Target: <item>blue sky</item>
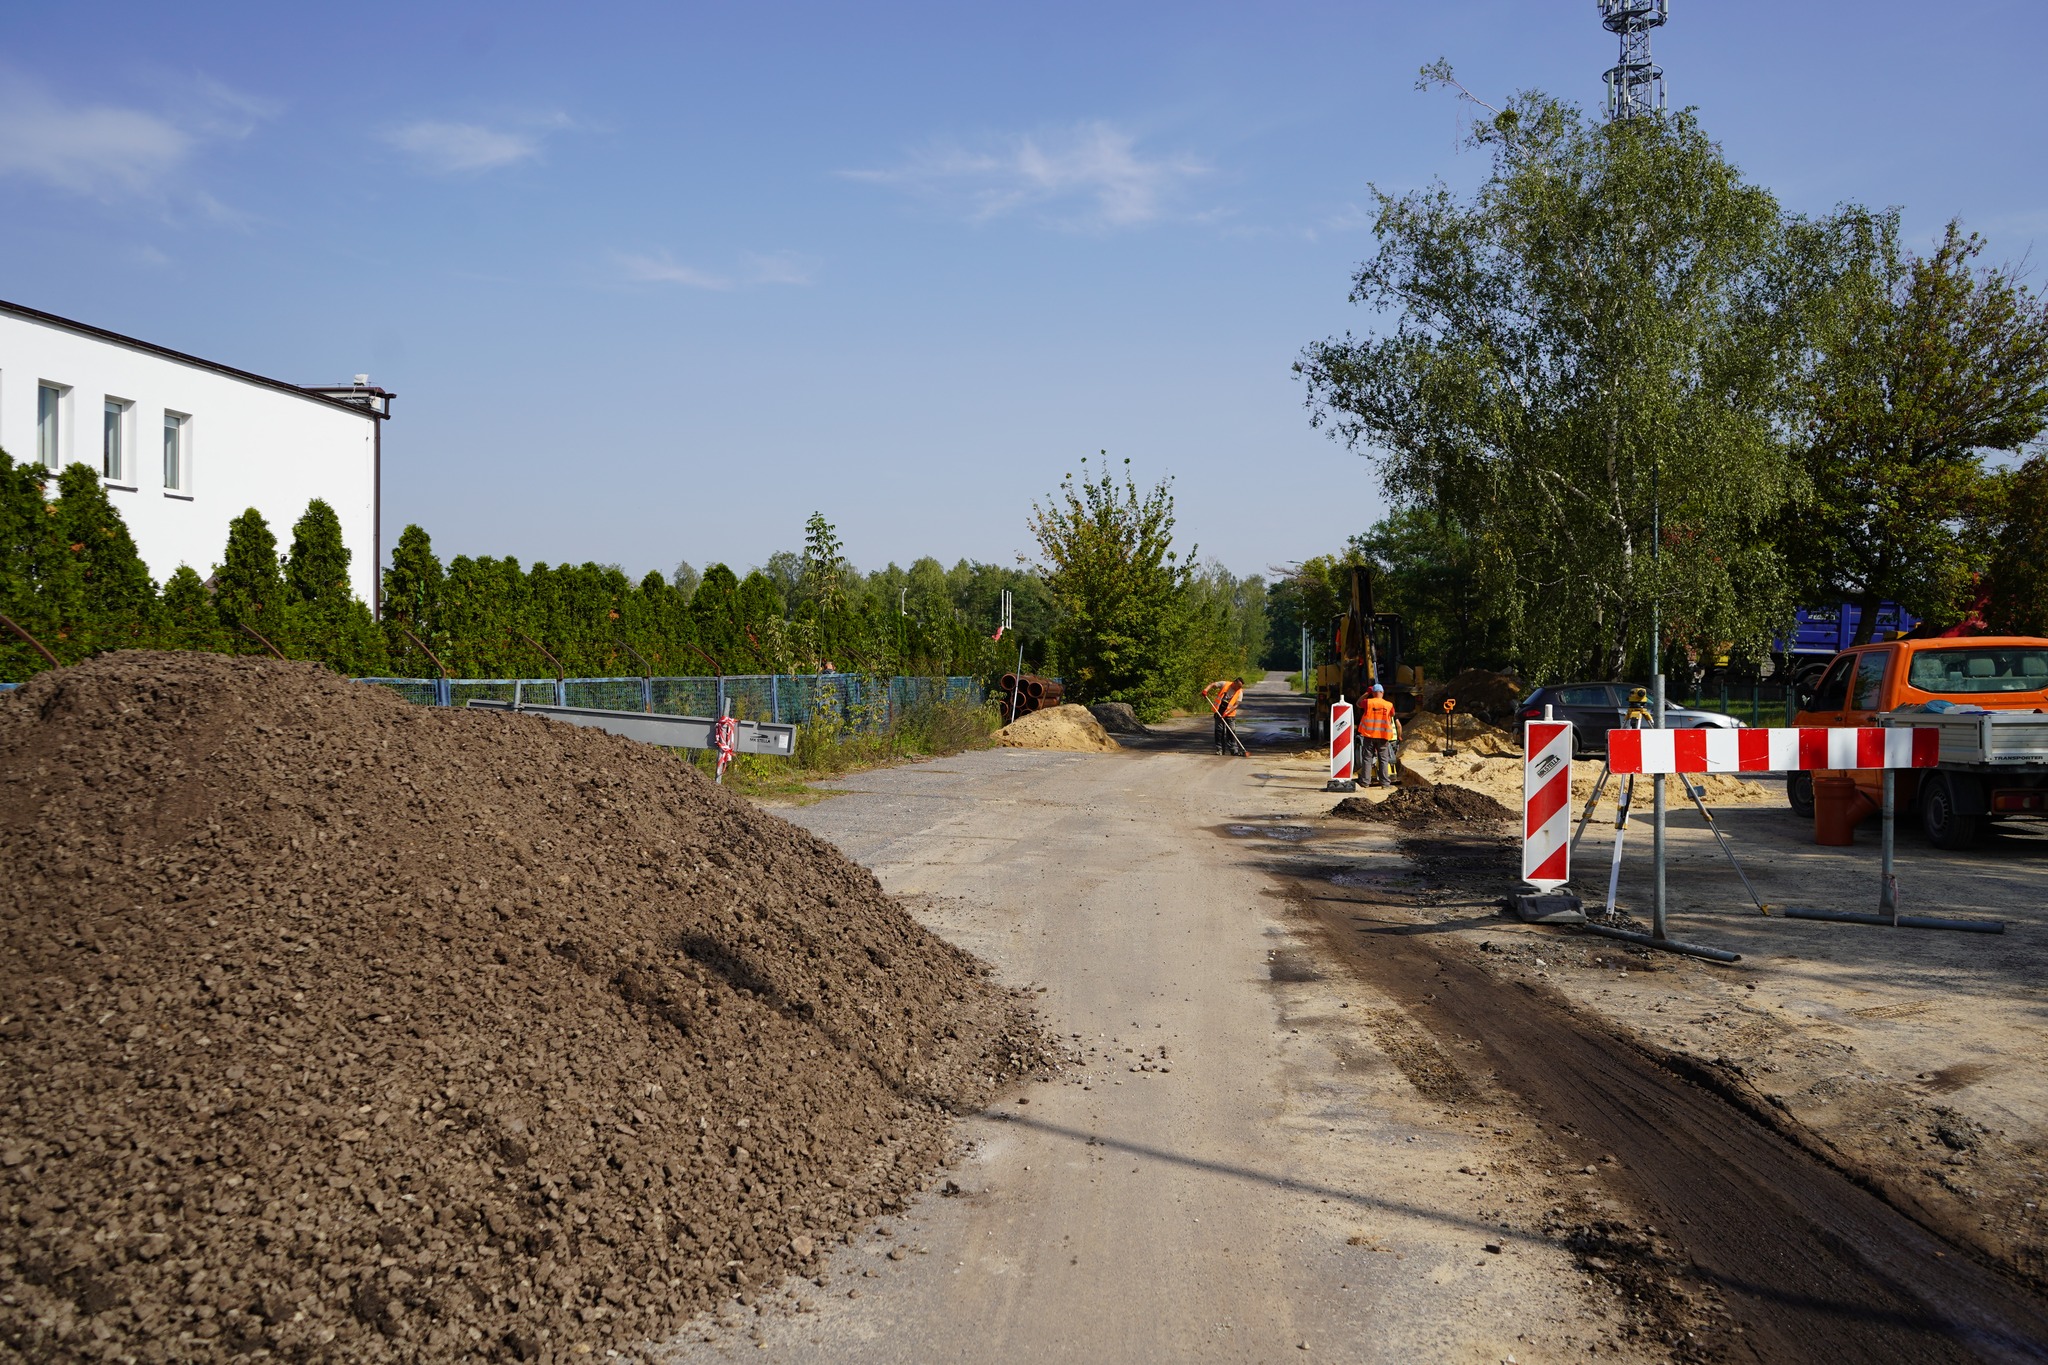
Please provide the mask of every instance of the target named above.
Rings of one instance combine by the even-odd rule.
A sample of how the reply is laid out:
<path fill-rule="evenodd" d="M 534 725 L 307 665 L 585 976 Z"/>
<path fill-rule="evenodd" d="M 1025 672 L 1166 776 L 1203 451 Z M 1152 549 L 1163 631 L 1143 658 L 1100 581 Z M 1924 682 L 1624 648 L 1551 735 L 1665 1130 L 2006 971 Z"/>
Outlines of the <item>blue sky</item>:
<path fill-rule="evenodd" d="M 746 567 L 799 542 L 805 516 L 824 510 L 861 567 L 928 554 L 1008 562 L 1029 550 L 1026 515 L 1083 456 L 1105 448 L 1145 480 L 1174 476 L 1182 536 L 1242 574 L 1337 547 L 1382 511 L 1371 464 L 1309 429 L 1290 363 L 1306 341 L 1369 324 L 1345 299 L 1350 268 L 1370 249 L 1367 188 L 1472 183 L 1484 162 L 1455 143 L 1461 115 L 1451 96 L 1413 90 L 1416 67 L 1444 55 L 1482 96 L 1535 86 L 1594 104 L 1615 49 L 1592 2 L 1087 5 L 256 6 L 64 5 L 14 11 L 0 77 L 0 296 L 296 382 L 338 382 L 361 370 L 400 394 L 386 441 L 386 529 L 420 521 L 443 551 L 670 568 L 678 558 Z M 2004 259 L 2025 258 L 2048 230 L 2036 64 L 2048 33 L 2048 6 L 1989 0 L 1966 28 L 1927 3 L 1678 0 L 1654 43 L 1675 103 L 1694 105 L 1743 171 L 1806 212 L 1847 200 L 1902 205 L 1916 240 L 1958 215 Z"/>

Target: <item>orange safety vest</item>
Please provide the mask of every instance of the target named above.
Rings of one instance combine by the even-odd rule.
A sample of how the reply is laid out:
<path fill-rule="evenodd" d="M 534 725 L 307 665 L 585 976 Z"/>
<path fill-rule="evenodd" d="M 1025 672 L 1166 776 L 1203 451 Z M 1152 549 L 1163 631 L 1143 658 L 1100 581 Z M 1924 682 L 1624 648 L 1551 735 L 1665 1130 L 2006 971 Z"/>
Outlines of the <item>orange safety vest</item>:
<path fill-rule="evenodd" d="M 1221 689 L 1221 693 L 1216 708 L 1224 718 L 1232 718 L 1236 716 L 1244 688 L 1233 681 L 1220 680 L 1203 689 L 1203 696 L 1210 696 Z"/>
<path fill-rule="evenodd" d="M 1396 726 L 1393 703 L 1382 697 L 1370 697 L 1362 703 L 1358 725 L 1360 737 L 1367 740 L 1392 741 L 1396 734 Z"/>

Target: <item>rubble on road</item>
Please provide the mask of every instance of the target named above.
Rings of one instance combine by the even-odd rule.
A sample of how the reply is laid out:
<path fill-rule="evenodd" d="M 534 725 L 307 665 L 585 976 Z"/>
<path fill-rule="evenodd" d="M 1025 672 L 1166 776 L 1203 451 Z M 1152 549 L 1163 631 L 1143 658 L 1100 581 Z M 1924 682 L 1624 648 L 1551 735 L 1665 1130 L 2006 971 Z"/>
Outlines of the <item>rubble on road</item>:
<path fill-rule="evenodd" d="M 0 996 L 0 1205 L 0 1357 L 155 1361 L 241 1353 L 340 1360 L 563 1360 L 656 1337 L 717 1300 L 813 1266 L 819 1248 L 904 1198 L 949 1147 L 949 1120 L 1052 1056 L 1021 1002 L 990 984 L 980 963 L 926 931 L 830 845 L 732 796 L 662 749 L 533 717 L 425 708 L 305 664 L 201 654 L 124 653 L 45 673 L 0 701 Z"/>
<path fill-rule="evenodd" d="M 1112 734 L 1150 735 L 1150 731 L 1139 719 L 1133 707 L 1128 702 L 1099 702 L 1088 705 L 1087 709 L 1104 729 Z"/>
<path fill-rule="evenodd" d="M 1468 788 L 1445 786 L 1396 788 L 1378 801 L 1359 796 L 1342 799 L 1330 810 L 1332 815 L 1369 823 L 1392 823 L 1414 828 L 1442 824 L 1509 823 L 1514 817 L 1511 810 L 1489 796 Z"/>

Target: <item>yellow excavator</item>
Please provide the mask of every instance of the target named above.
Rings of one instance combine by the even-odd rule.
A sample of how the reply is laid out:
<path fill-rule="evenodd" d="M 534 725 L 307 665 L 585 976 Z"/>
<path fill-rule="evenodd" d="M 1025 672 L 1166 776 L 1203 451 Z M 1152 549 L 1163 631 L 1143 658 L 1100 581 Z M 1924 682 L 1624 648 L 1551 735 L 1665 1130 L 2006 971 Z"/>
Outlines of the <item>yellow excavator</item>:
<path fill-rule="evenodd" d="M 1331 706 L 1340 699 L 1357 707 L 1375 682 L 1382 685 L 1398 716 L 1405 719 L 1415 712 L 1418 691 L 1423 682 L 1422 669 L 1402 663 L 1403 629 L 1400 615 L 1375 611 L 1371 568 L 1357 565 L 1348 568 L 1348 603 L 1346 611 L 1332 618 L 1322 660 L 1315 669 L 1314 708 L 1309 727 L 1310 738 L 1328 741 Z"/>

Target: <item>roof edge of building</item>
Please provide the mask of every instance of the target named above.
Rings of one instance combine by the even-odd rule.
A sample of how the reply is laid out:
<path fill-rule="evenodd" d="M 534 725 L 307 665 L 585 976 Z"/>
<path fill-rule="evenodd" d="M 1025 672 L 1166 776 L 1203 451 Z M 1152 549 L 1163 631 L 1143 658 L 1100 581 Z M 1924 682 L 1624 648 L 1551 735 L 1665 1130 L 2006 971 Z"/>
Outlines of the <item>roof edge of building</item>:
<path fill-rule="evenodd" d="M 389 401 L 397 395 L 372 385 L 355 389 L 348 386 L 303 386 L 257 374 L 10 301 L 0 299 L 0 313 L 11 314 L 231 377 L 375 420 L 389 418 Z M 385 399 L 380 407 L 339 396 L 348 392 Z"/>

